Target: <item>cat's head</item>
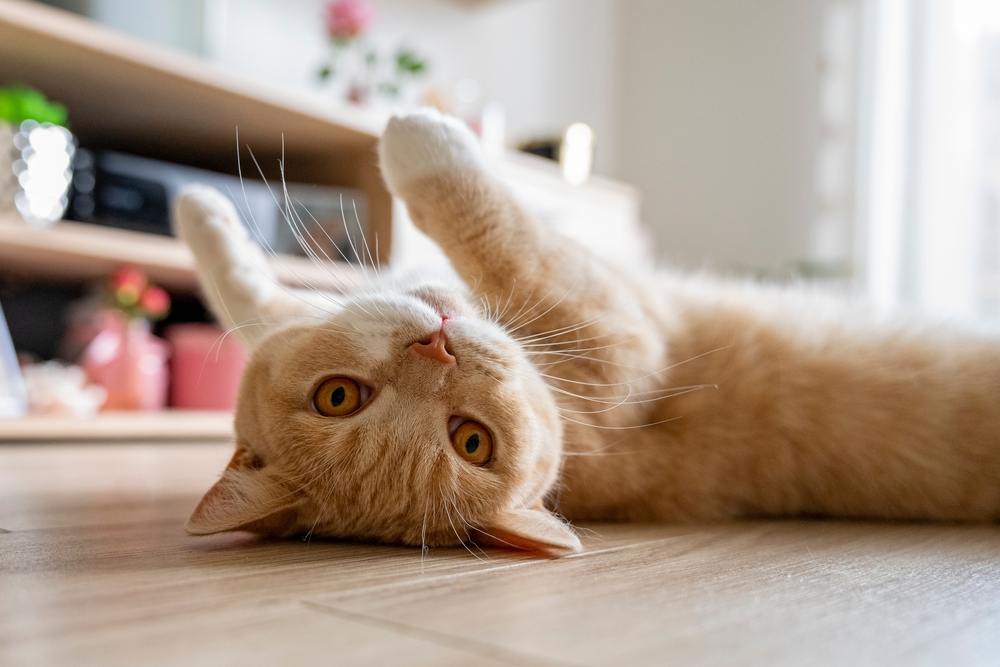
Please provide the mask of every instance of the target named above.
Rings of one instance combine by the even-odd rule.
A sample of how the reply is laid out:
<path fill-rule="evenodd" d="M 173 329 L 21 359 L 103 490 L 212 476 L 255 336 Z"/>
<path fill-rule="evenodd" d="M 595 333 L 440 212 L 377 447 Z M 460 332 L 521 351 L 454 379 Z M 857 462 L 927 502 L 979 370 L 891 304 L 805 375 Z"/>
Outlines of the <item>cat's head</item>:
<path fill-rule="evenodd" d="M 256 344 L 242 382 L 235 419 L 237 451 L 219 482 L 206 494 L 186 526 L 195 535 L 242 529 L 272 535 L 302 534 L 415 545 L 448 545 L 471 540 L 544 552 L 577 551 L 580 544 L 572 530 L 544 507 L 543 498 L 555 482 L 561 458 L 562 429 L 558 410 L 545 382 L 516 340 L 488 318 L 458 289 L 432 284 L 416 287 L 387 286 L 346 301 L 330 315 L 299 319 L 276 328 Z"/>

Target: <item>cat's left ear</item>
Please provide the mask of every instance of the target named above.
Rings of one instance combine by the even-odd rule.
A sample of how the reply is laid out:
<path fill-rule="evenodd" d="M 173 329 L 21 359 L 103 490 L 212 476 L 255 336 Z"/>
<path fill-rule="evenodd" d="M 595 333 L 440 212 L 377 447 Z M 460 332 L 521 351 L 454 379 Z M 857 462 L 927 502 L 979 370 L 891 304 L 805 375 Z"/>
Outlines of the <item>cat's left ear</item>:
<path fill-rule="evenodd" d="M 541 507 L 534 509 L 506 510 L 496 517 L 488 526 L 475 531 L 475 541 L 480 544 L 504 548 L 528 551 L 547 556 L 558 556 L 581 552 L 582 545 L 572 528 L 546 509 Z"/>
<path fill-rule="evenodd" d="M 238 530 L 276 536 L 286 536 L 295 532 L 298 525 L 298 511 L 294 499 L 276 476 L 265 468 L 261 468 L 245 448 L 239 446 L 222 476 L 209 490 L 199 503 L 185 526 L 186 531 L 193 535 L 205 535 Z"/>

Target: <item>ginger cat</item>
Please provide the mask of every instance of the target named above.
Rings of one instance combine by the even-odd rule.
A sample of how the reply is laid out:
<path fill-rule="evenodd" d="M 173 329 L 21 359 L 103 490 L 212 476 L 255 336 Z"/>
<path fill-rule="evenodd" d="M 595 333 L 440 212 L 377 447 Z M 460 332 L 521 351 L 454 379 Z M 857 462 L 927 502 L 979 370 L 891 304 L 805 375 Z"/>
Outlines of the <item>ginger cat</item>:
<path fill-rule="evenodd" d="M 206 188 L 189 189 L 177 202 L 174 222 L 196 257 L 204 288 L 218 318 L 253 346 L 235 417 L 237 451 L 227 469 L 195 510 L 186 528 L 194 535 L 244 529 L 274 535 L 308 534 L 418 545 L 482 542 L 558 555 L 581 548 L 567 520 L 695 521 L 755 516 L 820 515 L 869 518 L 992 521 L 1000 518 L 1000 341 L 983 336 L 885 321 L 808 293 L 668 275 L 637 275 L 609 264 L 530 218 L 492 174 L 470 132 L 459 123 L 429 111 L 393 118 L 379 146 L 383 172 L 391 191 L 405 202 L 414 223 L 443 248 L 464 285 L 379 278 L 348 296 L 289 292 L 277 286 L 259 249 L 249 241 L 228 200 Z"/>

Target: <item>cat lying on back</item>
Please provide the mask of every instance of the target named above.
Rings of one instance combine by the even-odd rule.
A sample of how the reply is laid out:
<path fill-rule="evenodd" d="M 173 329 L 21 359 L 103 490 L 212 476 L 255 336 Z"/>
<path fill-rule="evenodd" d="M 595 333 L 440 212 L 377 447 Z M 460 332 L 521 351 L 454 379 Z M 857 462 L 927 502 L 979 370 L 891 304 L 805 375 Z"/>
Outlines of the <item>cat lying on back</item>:
<path fill-rule="evenodd" d="M 551 553 L 576 551 L 581 545 L 566 520 L 694 521 L 756 516 L 822 515 L 867 518 L 990 521 L 1000 518 L 1000 340 L 874 321 L 810 295 L 664 275 L 634 275 L 612 265 L 531 219 L 491 173 L 468 129 L 429 111 L 392 119 L 379 146 L 383 173 L 391 191 L 405 202 L 415 224 L 441 246 L 465 285 L 376 280 L 348 295 L 292 294 L 277 285 L 259 249 L 249 241 L 229 201 L 209 188 L 191 188 L 176 202 L 176 227 L 196 257 L 203 286 L 217 317 L 254 347 L 235 411 L 236 453 L 221 478 L 196 508 L 186 528 L 194 535 L 244 529 L 274 535 L 306 534 L 418 545 L 456 544 L 470 540 Z"/>

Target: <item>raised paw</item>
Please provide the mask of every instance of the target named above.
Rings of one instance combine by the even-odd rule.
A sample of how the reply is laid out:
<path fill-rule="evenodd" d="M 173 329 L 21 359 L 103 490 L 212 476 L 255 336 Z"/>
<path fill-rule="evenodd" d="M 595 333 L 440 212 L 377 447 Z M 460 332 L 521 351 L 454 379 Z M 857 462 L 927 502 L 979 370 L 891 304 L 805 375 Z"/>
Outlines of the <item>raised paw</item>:
<path fill-rule="evenodd" d="M 399 195 L 409 185 L 429 176 L 482 166 L 482 155 L 476 138 L 466 125 L 458 120 L 429 109 L 421 110 L 393 117 L 389 122 L 382 137 L 379 147 L 380 162 L 384 178 L 391 191 Z"/>
<path fill-rule="evenodd" d="M 246 231 L 239 219 L 232 202 L 221 193 L 213 188 L 202 185 L 189 185 L 184 188 L 174 202 L 173 224 L 176 235 L 190 245 L 207 242 L 213 237 L 225 237 L 233 241 L 241 242 L 246 239 Z"/>

